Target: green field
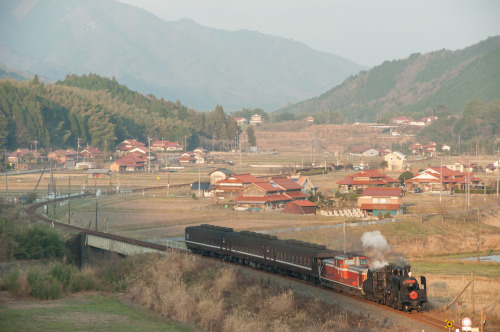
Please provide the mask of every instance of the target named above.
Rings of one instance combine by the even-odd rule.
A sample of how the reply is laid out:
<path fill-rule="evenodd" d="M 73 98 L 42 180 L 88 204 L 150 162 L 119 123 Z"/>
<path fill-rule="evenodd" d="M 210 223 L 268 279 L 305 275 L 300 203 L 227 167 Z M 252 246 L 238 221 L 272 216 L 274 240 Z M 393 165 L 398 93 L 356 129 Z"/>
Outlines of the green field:
<path fill-rule="evenodd" d="M 92 330 L 101 331 L 193 331 L 198 329 L 182 323 L 168 322 L 157 314 L 138 305 L 129 304 L 115 296 L 109 297 L 98 295 L 86 295 L 77 297 L 72 296 L 49 302 L 44 302 L 33 300 L 17 301 L 13 304 L 0 306 L 0 331 L 88 331 Z"/>

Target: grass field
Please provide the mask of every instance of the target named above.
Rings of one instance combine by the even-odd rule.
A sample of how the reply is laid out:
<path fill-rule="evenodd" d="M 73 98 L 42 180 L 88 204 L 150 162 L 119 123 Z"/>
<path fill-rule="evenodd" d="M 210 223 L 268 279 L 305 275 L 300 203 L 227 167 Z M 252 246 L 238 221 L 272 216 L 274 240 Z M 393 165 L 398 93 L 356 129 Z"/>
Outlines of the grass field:
<path fill-rule="evenodd" d="M 0 331 L 88 331 L 92 330 L 101 331 L 192 331 L 197 329 L 184 323 L 168 322 L 158 314 L 134 303 L 123 297 L 117 296 L 107 296 L 87 294 L 81 295 L 69 295 L 61 299 L 45 302 L 28 299 L 14 301 L 8 298 L 7 292 L 1 292 L 0 297 Z"/>

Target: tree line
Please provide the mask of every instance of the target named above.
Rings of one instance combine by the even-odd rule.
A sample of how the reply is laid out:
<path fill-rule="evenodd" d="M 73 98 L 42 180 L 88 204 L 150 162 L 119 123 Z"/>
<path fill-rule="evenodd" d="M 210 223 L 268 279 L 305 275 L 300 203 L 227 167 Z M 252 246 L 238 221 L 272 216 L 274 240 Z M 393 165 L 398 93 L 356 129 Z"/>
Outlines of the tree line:
<path fill-rule="evenodd" d="M 169 140 L 187 144 L 187 150 L 195 149 L 203 139 L 219 143 L 233 140 L 239 135 L 239 130 L 233 117 L 226 114 L 219 104 L 212 112 L 198 112 L 183 105 L 179 101 L 175 102 L 159 99 L 152 95 L 145 96 L 120 84 L 114 79 L 105 78 L 95 74 L 81 75 L 68 75 L 65 79 L 54 84 L 40 83 L 37 76 L 30 82 L 4 81 L 0 83 L 0 150 L 5 151 L 29 146 L 35 142 L 41 149 L 76 148 L 78 139 L 82 145 L 88 144 L 103 149 L 109 149 L 119 142 L 129 138 L 135 138 L 144 142 L 148 138 Z"/>

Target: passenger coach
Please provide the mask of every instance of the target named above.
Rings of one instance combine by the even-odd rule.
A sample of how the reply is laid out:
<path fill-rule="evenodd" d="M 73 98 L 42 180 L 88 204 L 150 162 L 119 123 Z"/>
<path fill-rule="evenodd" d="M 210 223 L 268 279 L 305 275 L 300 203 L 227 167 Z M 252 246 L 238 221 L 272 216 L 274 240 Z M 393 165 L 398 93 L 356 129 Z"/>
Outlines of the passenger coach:
<path fill-rule="evenodd" d="M 225 260 L 255 267 L 273 272 L 302 278 L 306 280 L 318 282 L 319 270 L 324 259 L 332 258 L 339 253 L 328 249 L 325 246 L 296 240 L 280 240 L 275 236 L 247 231 L 235 232 L 230 228 L 203 224 L 199 226 L 187 227 L 185 231 L 186 247 L 193 252 L 208 256 L 218 257 Z"/>

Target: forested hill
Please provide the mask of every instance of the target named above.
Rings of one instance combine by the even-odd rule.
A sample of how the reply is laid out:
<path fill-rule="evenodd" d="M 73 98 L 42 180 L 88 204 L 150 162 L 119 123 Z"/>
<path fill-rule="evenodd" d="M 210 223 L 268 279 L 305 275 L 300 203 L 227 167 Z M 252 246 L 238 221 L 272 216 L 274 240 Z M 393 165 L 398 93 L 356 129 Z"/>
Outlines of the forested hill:
<path fill-rule="evenodd" d="M 326 113 L 331 114 L 339 113 L 348 121 L 365 121 L 386 120 L 398 114 L 410 115 L 416 118 L 423 116 L 429 108 L 435 108 L 439 105 L 449 108 L 453 114 L 460 114 L 468 100 L 477 98 L 489 102 L 500 98 L 500 37 L 496 36 L 462 50 L 453 51 L 443 50 L 425 54 L 413 54 L 405 59 L 385 62 L 369 71 L 364 71 L 347 79 L 340 85 L 335 87 L 322 95 L 282 109 L 279 111 L 300 114 Z"/>
<path fill-rule="evenodd" d="M 22 147 L 28 147 L 32 141 L 38 141 L 38 146 L 44 148 L 76 148 L 78 137 L 83 145 L 87 144 L 100 148 L 112 149 L 117 142 L 133 137 L 146 143 L 148 137 L 183 142 L 187 141 L 188 149 L 197 148 L 204 139 L 214 140 L 219 144 L 229 144 L 237 135 L 238 129 L 233 118 L 226 115 L 222 107 L 218 106 L 211 112 L 197 112 L 184 106 L 179 102 L 166 101 L 150 95 L 145 96 L 132 90 L 112 79 L 103 78 L 94 74 L 79 76 L 67 76 L 65 80 L 52 84 L 40 83 L 37 76 L 30 82 L 0 81 L 0 150 L 12 150 Z"/>
<path fill-rule="evenodd" d="M 239 110 L 243 107 L 274 110 L 290 102 L 296 102 L 315 96 L 340 83 L 348 76 L 358 72 L 362 67 L 342 57 L 314 50 L 300 42 L 252 31 L 226 31 L 202 26 L 188 19 L 172 22 L 165 21 L 142 9 L 116 1 L 104 0 L 68 0 L 36 1 L 10 0 L 0 2 L 0 61 L 10 67 L 31 72 L 55 81 L 73 73 L 80 75 L 91 72 L 107 77 L 115 77 L 123 84 L 144 94 L 150 93 L 169 100 L 179 100 L 188 107 L 200 110 L 209 110 L 219 104 L 229 111 Z"/>

